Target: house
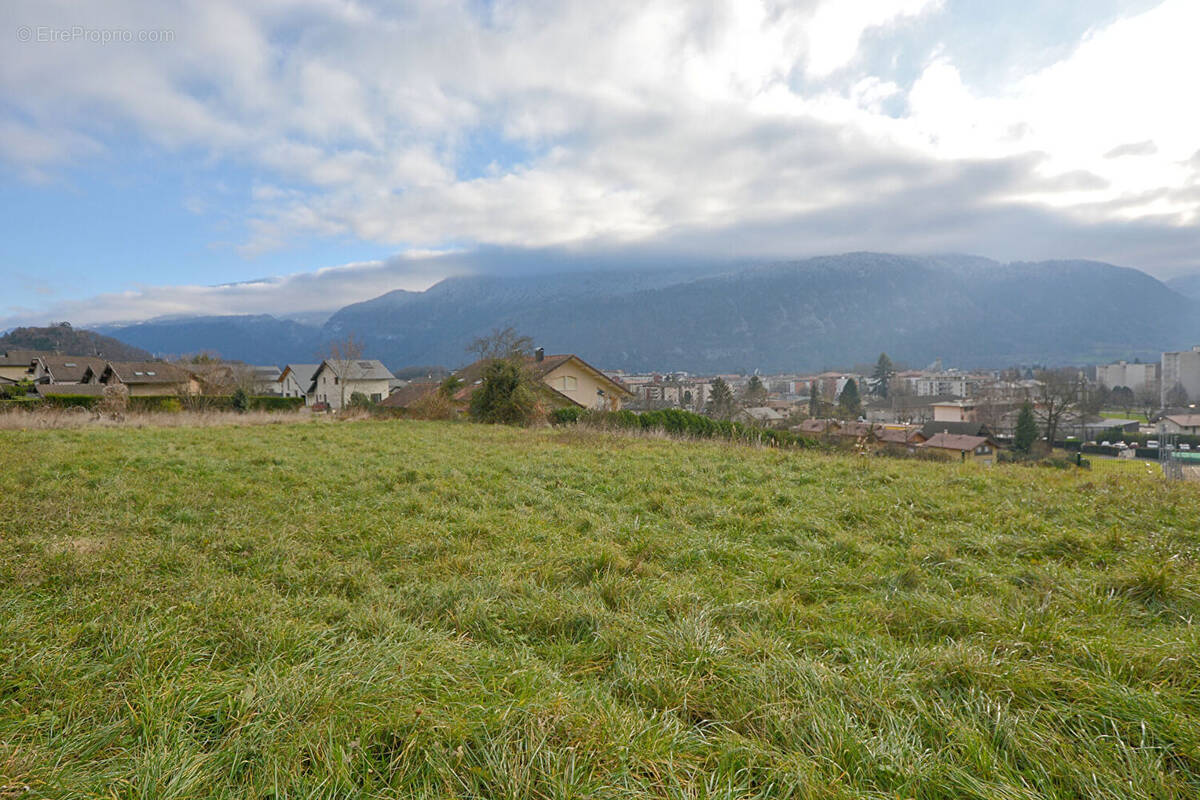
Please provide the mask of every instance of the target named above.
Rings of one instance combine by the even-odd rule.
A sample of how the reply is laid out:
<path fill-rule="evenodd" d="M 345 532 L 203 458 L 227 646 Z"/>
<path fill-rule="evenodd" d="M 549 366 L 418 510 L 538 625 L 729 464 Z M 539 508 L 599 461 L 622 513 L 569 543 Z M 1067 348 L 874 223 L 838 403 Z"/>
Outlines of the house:
<path fill-rule="evenodd" d="M 340 410 L 344 403 L 348 404 L 354 394 L 362 394 L 374 402 L 379 402 L 389 395 L 389 382 L 396 378 L 380 361 L 373 359 L 327 359 L 318 366 L 308 393 L 310 404 L 319 403 L 332 410 Z"/>
<path fill-rule="evenodd" d="M 194 374 L 175 365 L 164 362 L 107 362 L 99 374 L 91 366 L 86 370 L 83 383 L 97 383 L 106 385 L 121 384 L 127 386 L 130 397 L 149 396 L 171 396 L 181 394 L 200 394 L 201 382 Z"/>
<path fill-rule="evenodd" d="M 933 418 L 935 422 L 969 422 L 975 418 L 976 407 L 974 403 L 959 401 L 932 402 Z"/>
<path fill-rule="evenodd" d="M 262 396 L 271 395 L 280 395 L 281 389 L 279 382 L 281 371 L 276 365 L 251 365 L 245 368 L 249 373 L 253 390 L 253 394 Z"/>
<path fill-rule="evenodd" d="M 920 430 L 921 435 L 927 440 L 932 438 L 939 433 L 945 433 L 957 435 L 980 436 L 990 437 L 994 435 L 992 431 L 985 423 L 977 422 L 955 422 L 935 421 L 925 423 Z"/>
<path fill-rule="evenodd" d="M 1162 419 L 1164 432 L 1172 434 L 1200 435 L 1200 414 L 1176 414 L 1166 416 Z"/>
<path fill-rule="evenodd" d="M 949 454 L 958 454 L 961 461 L 971 461 L 989 466 L 995 462 L 999 446 L 990 436 L 974 436 L 945 433 L 937 433 L 932 437 L 918 445 L 920 449 L 928 451 L 939 451 Z"/>
<path fill-rule="evenodd" d="M 103 359 L 97 357 L 50 355 L 38 355 L 31 364 L 31 377 L 38 384 L 82 384 L 89 368 L 95 371 L 102 371 L 106 363 Z"/>
<path fill-rule="evenodd" d="M 31 350 L 10 350 L 0 355 L 0 382 L 13 383 L 18 383 L 31 377 L 32 364 L 37 357 L 50 354 Z"/>
<path fill-rule="evenodd" d="M 883 427 L 877 426 L 874 432 L 875 439 L 882 445 L 892 445 L 912 448 L 926 441 L 919 429 L 911 426 L 889 427 Z"/>
<path fill-rule="evenodd" d="M 830 435 L 837 434 L 841 427 L 841 423 L 836 420 L 831 420 L 811 418 L 802 421 L 800 425 L 796 428 L 799 432 L 808 435 Z"/>
<path fill-rule="evenodd" d="M 309 391 L 313 384 L 313 379 L 321 364 L 287 364 L 277 379 L 279 386 L 275 393 L 280 394 L 284 397 L 308 397 Z"/>
<path fill-rule="evenodd" d="M 545 355 L 543 348 L 538 348 L 530 364 L 534 374 L 553 390 L 574 404 L 582 407 L 613 411 L 619 410 L 624 402 L 633 397 L 632 393 L 623 385 L 574 354 Z"/>
<path fill-rule="evenodd" d="M 395 389 L 380 403 L 381 407 L 397 409 L 407 409 L 417 402 L 431 395 L 439 389 L 441 382 L 437 381 L 411 381 L 405 385 Z"/>
<path fill-rule="evenodd" d="M 771 407 L 748 407 L 735 414 L 735 420 L 741 422 L 757 426 L 770 427 L 779 427 L 786 422 L 787 417 Z"/>
<path fill-rule="evenodd" d="M 546 355 L 539 347 L 534 356 L 526 359 L 526 367 L 547 388 L 546 399 L 554 406 L 575 406 L 584 408 L 615 411 L 635 395 L 622 384 L 573 354 Z M 456 395 L 456 400 L 467 400 L 481 382 L 484 370 L 489 361 L 482 360 L 473 363 L 457 373 L 465 386 Z"/>

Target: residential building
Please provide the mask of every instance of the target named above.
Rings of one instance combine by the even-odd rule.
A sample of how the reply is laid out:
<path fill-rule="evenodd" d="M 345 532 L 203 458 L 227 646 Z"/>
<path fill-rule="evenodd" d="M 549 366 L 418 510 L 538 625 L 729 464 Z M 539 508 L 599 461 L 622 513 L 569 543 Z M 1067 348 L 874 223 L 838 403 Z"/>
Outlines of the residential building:
<path fill-rule="evenodd" d="M 85 371 L 83 383 L 108 385 L 121 384 L 127 386 L 130 397 L 145 396 L 169 396 L 181 394 L 200 394 L 201 384 L 194 374 L 177 366 L 164 362 L 106 362 L 103 370 L 98 373 L 94 368 L 88 367 Z"/>
<path fill-rule="evenodd" d="M 321 364 L 287 364 L 277 379 L 279 386 L 277 393 L 284 397 L 301 397 L 308 398 L 310 389 L 313 385 L 313 379 Z"/>
<path fill-rule="evenodd" d="M 1167 399 L 1173 388 L 1179 384 L 1186 392 L 1190 401 L 1200 399 L 1200 344 L 1188 351 L 1174 352 L 1163 352 L 1161 360 L 1160 377 L 1161 403 L 1164 408 L 1169 405 Z"/>
<path fill-rule="evenodd" d="M 736 421 L 757 426 L 774 428 L 782 426 L 787 421 L 787 416 L 770 407 L 752 407 L 740 410 L 734 417 Z"/>
<path fill-rule="evenodd" d="M 1111 389 L 1119 387 L 1127 387 L 1135 393 L 1139 393 L 1148 388 L 1156 391 L 1159 386 L 1159 376 L 1161 364 L 1152 362 L 1146 363 L 1120 361 L 1110 364 L 1097 366 L 1097 382 Z"/>
<path fill-rule="evenodd" d="M 1162 420 L 1164 432 L 1171 434 L 1200 435 L 1200 414 L 1180 414 L 1178 415 L 1166 415 Z"/>
<path fill-rule="evenodd" d="M 282 371 L 275 365 L 252 365 L 245 368 L 250 372 L 253 390 L 253 394 L 265 396 L 270 395 L 281 395 L 281 388 L 279 381 Z"/>
<path fill-rule="evenodd" d="M 389 395 L 390 382 L 396 378 L 379 360 L 371 359 L 337 360 L 328 359 L 321 363 L 314 374 L 309 393 L 310 403 L 320 403 L 333 410 L 340 410 L 344 403 L 348 404 L 354 394 L 358 392 L 374 402 L 379 402 Z"/>
<path fill-rule="evenodd" d="M 0 355 L 0 382 L 17 383 L 31 377 L 31 369 L 34 361 L 37 357 L 49 354 L 31 350 L 10 350 Z"/>
<path fill-rule="evenodd" d="M 32 361 L 30 377 L 36 382 L 43 384 L 82 384 L 89 368 L 101 372 L 106 364 L 103 358 L 84 356 L 40 355 Z"/>
<path fill-rule="evenodd" d="M 973 403 L 957 401 L 932 402 L 933 418 L 934 422 L 967 422 L 974 420 L 976 407 Z"/>
<path fill-rule="evenodd" d="M 974 436 L 945 433 L 938 433 L 916 446 L 923 450 L 943 452 L 949 454 L 957 454 L 962 461 L 973 461 L 990 467 L 995 461 L 999 445 L 989 436 Z"/>

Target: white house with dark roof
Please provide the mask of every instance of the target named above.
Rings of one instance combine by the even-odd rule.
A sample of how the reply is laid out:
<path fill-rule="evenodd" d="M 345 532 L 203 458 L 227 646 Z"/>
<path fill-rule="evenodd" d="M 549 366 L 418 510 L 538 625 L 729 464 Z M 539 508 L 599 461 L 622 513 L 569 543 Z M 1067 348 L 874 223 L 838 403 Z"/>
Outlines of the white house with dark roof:
<path fill-rule="evenodd" d="M 338 360 L 328 359 L 321 363 L 314 374 L 308 394 L 310 404 L 323 404 L 333 410 L 337 410 L 350 401 L 353 394 L 360 393 L 374 402 L 379 402 L 388 396 L 391 382 L 396 378 L 380 361 L 373 359 L 360 359 Z"/>
<path fill-rule="evenodd" d="M 277 379 L 279 386 L 278 393 L 285 397 L 297 397 L 308 398 L 310 389 L 313 385 L 313 377 L 321 365 L 314 363 L 312 364 L 287 364 Z"/>

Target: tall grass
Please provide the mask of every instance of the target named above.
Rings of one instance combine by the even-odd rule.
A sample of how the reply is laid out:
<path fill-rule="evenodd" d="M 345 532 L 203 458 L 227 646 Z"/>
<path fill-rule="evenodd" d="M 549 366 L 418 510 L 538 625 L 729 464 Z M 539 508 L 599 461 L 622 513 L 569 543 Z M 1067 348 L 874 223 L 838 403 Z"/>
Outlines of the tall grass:
<path fill-rule="evenodd" d="M 6 466 L 0 483 L 0 786 L 31 786 L 30 797 L 416 797 L 1195 798 L 1200 792 L 1200 543 L 1197 489 L 1142 476 L 906 462 L 573 431 L 502 429 L 469 425 L 369 421 L 338 425 L 19 431 L 0 432 Z"/>

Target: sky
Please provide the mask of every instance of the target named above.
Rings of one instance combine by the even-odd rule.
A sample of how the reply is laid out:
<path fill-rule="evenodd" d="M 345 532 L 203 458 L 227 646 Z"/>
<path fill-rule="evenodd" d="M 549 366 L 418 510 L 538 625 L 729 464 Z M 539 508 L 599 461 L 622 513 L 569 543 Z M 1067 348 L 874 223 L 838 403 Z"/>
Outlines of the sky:
<path fill-rule="evenodd" d="M 1194 0 L 795 0 L 608 0 L 422 0 L 382 3 L 343 0 L 30 0 L 8 0 L 0 34 L 0 171 L 0 326 L 67 320 L 79 324 L 190 314 L 318 312 L 398 289 L 422 290 L 447 275 L 712 259 L 775 260 L 861 250 L 907 253 L 970 252 L 1002 260 L 1087 258 L 1136 267 L 1163 278 L 1200 270 L 1200 110 L 1193 81 L 1200 72 L 1200 4 Z"/>

